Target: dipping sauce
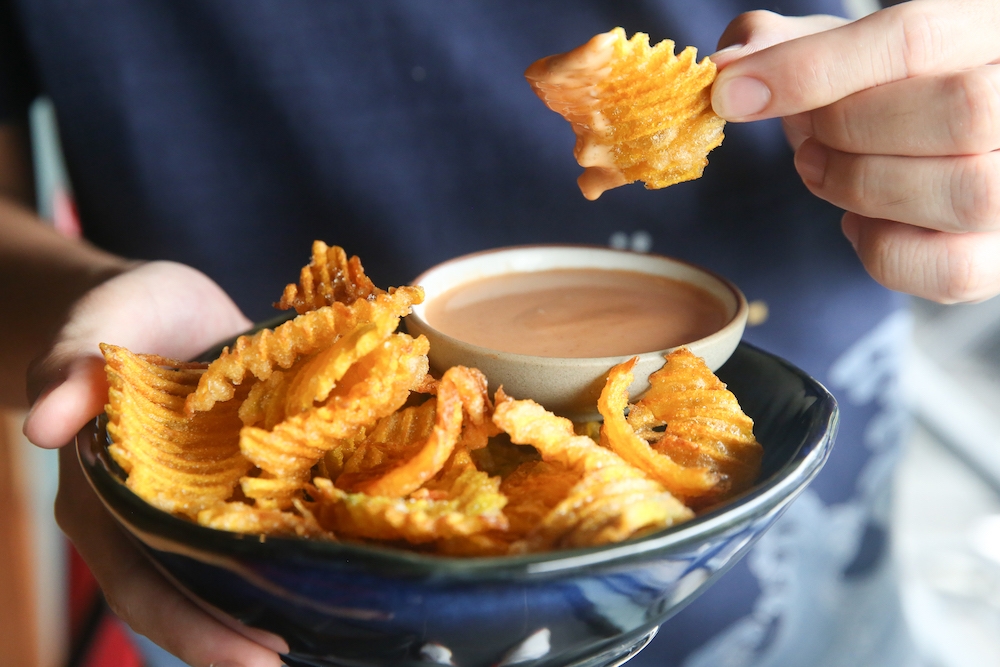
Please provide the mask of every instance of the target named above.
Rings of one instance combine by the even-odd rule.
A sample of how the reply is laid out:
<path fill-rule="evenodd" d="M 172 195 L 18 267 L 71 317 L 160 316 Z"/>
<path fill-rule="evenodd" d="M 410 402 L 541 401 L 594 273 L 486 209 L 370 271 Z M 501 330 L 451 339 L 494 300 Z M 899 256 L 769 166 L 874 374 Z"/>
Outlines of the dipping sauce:
<path fill-rule="evenodd" d="M 656 351 L 692 342 L 722 329 L 729 320 L 724 304 L 706 290 L 677 280 L 633 271 L 584 268 L 505 274 L 465 283 L 430 300 L 425 306 L 425 318 L 429 325 L 449 336 L 473 344 L 505 352 L 548 357 L 575 358 L 621 356 Z"/>

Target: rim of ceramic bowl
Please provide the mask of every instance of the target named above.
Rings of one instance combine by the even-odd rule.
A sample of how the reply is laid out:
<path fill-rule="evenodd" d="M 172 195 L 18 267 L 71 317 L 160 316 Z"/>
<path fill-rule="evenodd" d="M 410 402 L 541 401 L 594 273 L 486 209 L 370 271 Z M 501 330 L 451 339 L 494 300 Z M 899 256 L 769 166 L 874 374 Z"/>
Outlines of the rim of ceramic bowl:
<path fill-rule="evenodd" d="M 839 415 L 835 400 L 821 384 L 785 360 L 745 343 L 739 344 L 747 350 L 767 357 L 804 380 L 821 404 L 820 413 L 812 420 L 813 426 L 788 460 L 754 488 L 689 521 L 670 528 L 616 544 L 522 555 L 468 558 L 424 554 L 386 547 L 295 538 L 269 537 L 228 532 L 204 527 L 153 507 L 125 487 L 123 471 L 110 459 L 104 416 L 90 422 L 77 437 L 77 449 L 86 477 L 106 507 L 141 543 L 156 542 L 162 550 L 232 557 L 252 556 L 256 559 L 299 557 L 311 561 L 348 562 L 366 570 L 394 576 L 436 576 L 454 579 L 493 579 L 554 576 L 586 568 L 615 566 L 656 556 L 658 552 L 684 548 L 783 505 L 793 499 L 821 469 L 833 445 Z"/>
<path fill-rule="evenodd" d="M 532 364 L 542 367 L 569 364 L 606 369 L 633 357 L 659 356 L 678 347 L 697 345 L 705 346 L 734 333 L 737 328 L 741 337 L 749 314 L 749 305 L 745 296 L 736 284 L 717 272 L 686 260 L 656 253 L 643 253 L 597 245 L 579 244 L 528 244 L 502 247 L 479 251 L 446 260 L 424 271 L 411 281 L 412 285 L 421 286 L 429 275 L 447 270 L 457 264 L 469 262 L 483 256 L 509 254 L 528 251 L 592 251 L 610 255 L 633 258 L 640 261 L 651 260 L 682 266 L 694 273 L 704 275 L 716 282 L 721 291 L 728 291 L 735 305 L 733 314 L 723 327 L 711 334 L 676 347 L 633 354 L 582 358 L 549 357 L 508 352 L 501 352 L 505 357 L 518 364 Z M 422 328 L 430 330 L 453 345 L 476 354 L 495 354 L 499 351 L 452 337 L 430 324 L 424 315 L 430 297 L 426 295 L 424 301 L 413 306 L 406 320 L 415 319 Z M 539 271 L 567 268 L 603 268 L 590 264 L 569 264 L 564 266 L 548 267 Z M 483 278 L 504 273 L 530 272 L 517 270 L 477 276 Z M 613 266 L 612 270 L 637 270 Z"/>

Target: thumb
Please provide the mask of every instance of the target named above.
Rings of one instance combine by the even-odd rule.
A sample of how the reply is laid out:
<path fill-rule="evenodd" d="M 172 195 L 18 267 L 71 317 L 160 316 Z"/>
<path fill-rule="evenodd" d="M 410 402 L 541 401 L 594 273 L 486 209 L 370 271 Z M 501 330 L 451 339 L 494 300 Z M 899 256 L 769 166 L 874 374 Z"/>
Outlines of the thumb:
<path fill-rule="evenodd" d="M 772 100 L 772 91 L 764 82 L 752 77 L 734 77 L 721 73 L 729 66 L 751 55 L 768 49 L 773 46 L 833 29 L 846 23 L 846 19 L 827 15 L 817 15 L 801 17 L 787 17 L 765 10 L 758 10 L 742 14 L 732 21 L 719 39 L 719 51 L 709 57 L 721 72 L 713 87 L 712 102 L 714 111 L 727 120 L 741 120 L 749 111 L 753 113 L 768 107 Z"/>
<path fill-rule="evenodd" d="M 24 422 L 23 433 L 30 442 L 42 448 L 58 448 L 68 443 L 85 424 L 103 411 L 108 389 L 103 357 L 95 354 L 68 355 L 63 351 L 55 351 L 33 365 L 29 373 L 29 386 L 37 396 Z"/>

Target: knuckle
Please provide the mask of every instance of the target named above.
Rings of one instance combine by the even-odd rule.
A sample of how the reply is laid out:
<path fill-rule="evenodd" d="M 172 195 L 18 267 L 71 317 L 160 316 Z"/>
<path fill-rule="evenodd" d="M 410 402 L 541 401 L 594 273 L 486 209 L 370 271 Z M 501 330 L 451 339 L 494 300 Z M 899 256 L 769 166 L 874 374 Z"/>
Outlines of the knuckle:
<path fill-rule="evenodd" d="M 903 75 L 912 76 L 926 72 L 936 63 L 941 61 L 948 47 L 944 25 L 945 18 L 942 13 L 930 10 L 925 3 L 904 3 L 897 6 L 894 15 L 899 32 L 900 47 L 902 54 L 902 65 L 905 69 Z"/>
<path fill-rule="evenodd" d="M 757 31 L 773 26 L 780 17 L 773 12 L 766 10 L 752 10 L 739 15 L 730 23 L 729 28 L 735 32 L 748 36 Z"/>
<path fill-rule="evenodd" d="M 833 168 L 828 168 L 828 173 L 835 170 L 839 172 L 841 176 L 828 179 L 831 183 L 831 189 L 836 190 L 837 204 L 845 209 L 869 213 L 877 194 L 877 184 L 880 178 L 873 160 L 844 154 L 835 161 Z"/>
<path fill-rule="evenodd" d="M 955 73 L 946 78 L 945 93 L 950 111 L 948 115 L 948 131 L 957 154 L 980 154 L 996 149 L 1000 143 L 1000 88 L 991 76 L 980 70 L 973 69 Z"/>
<path fill-rule="evenodd" d="M 982 298 L 986 289 L 983 276 L 987 274 L 987 268 L 983 254 L 972 239 L 964 235 L 949 235 L 945 240 L 945 259 L 941 301 L 947 303 L 957 303 L 973 301 Z"/>
<path fill-rule="evenodd" d="M 958 160 L 951 190 L 951 206 L 960 231 L 991 231 L 1000 227 L 1000 158 L 993 153 L 985 155 L 965 157 Z"/>

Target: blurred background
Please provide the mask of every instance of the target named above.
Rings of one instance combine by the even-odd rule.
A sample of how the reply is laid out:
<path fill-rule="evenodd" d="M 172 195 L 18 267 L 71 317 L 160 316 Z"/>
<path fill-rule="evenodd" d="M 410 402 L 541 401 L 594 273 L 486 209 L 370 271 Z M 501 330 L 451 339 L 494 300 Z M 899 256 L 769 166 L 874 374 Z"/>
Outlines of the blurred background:
<path fill-rule="evenodd" d="M 894 543 L 902 584 L 901 593 L 913 636 L 922 652 L 922 667 L 975 667 L 1000 665 L 1000 297 L 980 304 L 945 306 L 914 300 L 911 306 L 916 330 L 902 386 L 915 421 L 897 474 Z M 56 453 L 33 448 L 20 434 L 23 415 L 0 412 L 0 602 L 0 665 L 27 667 L 138 667 L 142 664 L 132 638 L 104 610 L 96 586 L 85 567 L 64 541 L 51 515 L 58 479 Z M 70 188 L 61 165 L 52 107 L 42 99 L 31 111 L 40 213 L 65 234 L 79 235 Z"/>
<path fill-rule="evenodd" d="M 895 543 L 902 581 L 903 602 L 914 637 L 923 654 L 925 667 L 975 667 L 1000 664 L 1000 297 L 980 304 L 945 306 L 914 300 L 915 338 L 903 383 L 915 421 L 896 479 Z"/>

